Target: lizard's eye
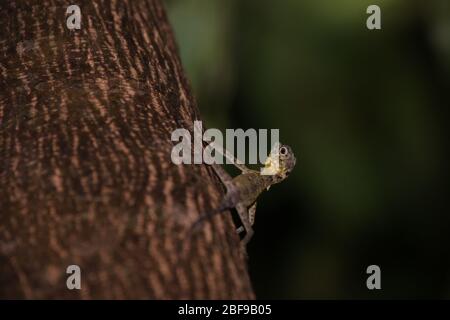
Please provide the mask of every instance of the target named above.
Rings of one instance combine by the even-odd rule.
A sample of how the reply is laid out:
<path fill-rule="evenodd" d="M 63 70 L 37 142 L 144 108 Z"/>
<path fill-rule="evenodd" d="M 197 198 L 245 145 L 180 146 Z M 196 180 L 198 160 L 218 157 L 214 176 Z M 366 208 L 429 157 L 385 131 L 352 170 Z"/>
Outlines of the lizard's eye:
<path fill-rule="evenodd" d="M 279 151 L 282 156 L 283 154 L 283 156 L 287 154 L 287 148 L 285 147 L 281 147 Z"/>

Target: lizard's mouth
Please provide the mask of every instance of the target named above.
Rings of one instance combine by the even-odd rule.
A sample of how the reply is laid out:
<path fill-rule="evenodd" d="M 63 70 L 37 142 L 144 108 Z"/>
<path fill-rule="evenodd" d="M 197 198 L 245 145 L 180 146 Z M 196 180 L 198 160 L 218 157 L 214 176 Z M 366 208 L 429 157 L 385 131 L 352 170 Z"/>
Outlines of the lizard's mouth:
<path fill-rule="evenodd" d="M 266 170 L 274 175 L 278 175 L 282 173 L 282 169 L 283 169 L 280 163 L 278 155 L 273 155 L 271 154 L 266 160 L 264 166 Z"/>

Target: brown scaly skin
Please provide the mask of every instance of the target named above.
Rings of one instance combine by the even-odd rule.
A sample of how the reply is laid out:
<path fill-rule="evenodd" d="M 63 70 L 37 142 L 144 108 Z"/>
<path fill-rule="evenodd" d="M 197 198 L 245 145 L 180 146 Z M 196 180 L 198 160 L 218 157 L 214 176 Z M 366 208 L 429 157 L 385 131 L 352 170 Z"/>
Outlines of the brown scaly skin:
<path fill-rule="evenodd" d="M 296 159 L 292 150 L 289 146 L 280 144 L 277 149 L 271 152 L 266 163 L 266 168 L 274 164 L 272 160 L 277 154 L 279 157 L 279 167 L 274 175 L 262 175 L 259 171 L 251 170 L 241 165 L 237 167 L 244 172 L 232 179 L 219 165 L 214 165 L 214 169 L 227 188 L 227 192 L 219 208 L 208 214 L 203 216 L 195 222 L 192 229 L 196 229 L 203 221 L 215 214 L 221 213 L 227 209 L 236 208 L 247 234 L 242 240 L 242 244 L 244 248 L 251 238 L 253 234 L 252 226 L 255 218 L 256 205 L 256 201 L 258 197 L 264 190 L 268 189 L 273 185 L 279 183 L 287 178 L 295 166 Z M 241 226 L 237 231 L 240 232 L 244 230 Z"/>
<path fill-rule="evenodd" d="M 286 179 L 296 164 L 296 159 L 291 148 L 286 145 L 280 145 L 279 150 L 284 150 L 283 154 L 279 153 L 280 161 L 280 169 L 278 173 L 274 175 L 261 175 L 259 171 L 251 170 L 235 177 L 233 183 L 238 191 L 240 197 L 239 201 L 248 207 L 254 204 L 260 194 L 271 186 L 280 182 Z M 235 206 L 238 203 L 234 203 Z"/>

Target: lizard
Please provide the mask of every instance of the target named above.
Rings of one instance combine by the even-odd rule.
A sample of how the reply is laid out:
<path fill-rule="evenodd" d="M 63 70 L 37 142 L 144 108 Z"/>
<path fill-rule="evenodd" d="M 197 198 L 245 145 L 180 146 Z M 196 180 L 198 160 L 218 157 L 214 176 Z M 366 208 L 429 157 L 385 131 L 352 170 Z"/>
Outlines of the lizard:
<path fill-rule="evenodd" d="M 269 190 L 272 185 L 279 183 L 287 178 L 295 166 L 296 159 L 292 150 L 289 146 L 277 143 L 271 152 L 265 162 L 264 169 L 273 170 L 271 175 L 263 175 L 258 171 L 250 169 L 244 165 L 234 161 L 234 165 L 241 171 L 241 174 L 233 178 L 218 164 L 212 164 L 214 171 L 225 186 L 227 191 L 218 208 L 209 213 L 202 216 L 195 221 L 191 228 L 192 231 L 196 230 L 203 222 L 212 216 L 233 208 L 237 209 L 242 225 L 236 231 L 239 233 L 245 230 L 246 233 L 241 242 L 242 246 L 244 250 L 254 233 L 253 226 L 255 219 L 257 200 L 258 196 L 265 190 Z"/>

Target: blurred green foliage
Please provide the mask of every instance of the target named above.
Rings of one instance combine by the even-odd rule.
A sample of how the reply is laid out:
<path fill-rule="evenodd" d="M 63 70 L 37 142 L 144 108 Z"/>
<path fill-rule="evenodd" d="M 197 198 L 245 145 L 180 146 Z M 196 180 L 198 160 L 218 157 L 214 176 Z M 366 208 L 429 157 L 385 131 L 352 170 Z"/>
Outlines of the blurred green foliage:
<path fill-rule="evenodd" d="M 298 155 L 298 167 L 287 181 L 263 195 L 258 205 L 255 236 L 250 245 L 250 271 L 258 298 L 450 298 L 450 215 L 447 197 L 448 190 L 446 146 L 449 134 L 447 120 L 450 97 L 450 1 L 382 0 L 376 2 L 363 0 L 258 0 L 167 0 L 169 16 L 174 27 L 183 62 L 206 126 L 221 128 L 279 128 L 282 142 L 290 144 Z M 382 291 L 369 291 L 366 287 L 366 267 L 372 264 L 380 265 L 382 273 Z M 380 5 L 382 13 L 382 30 L 369 31 L 366 27 L 366 8 L 372 4 Z"/>

